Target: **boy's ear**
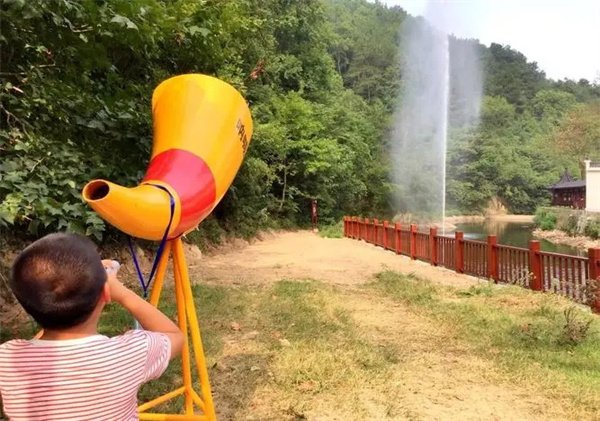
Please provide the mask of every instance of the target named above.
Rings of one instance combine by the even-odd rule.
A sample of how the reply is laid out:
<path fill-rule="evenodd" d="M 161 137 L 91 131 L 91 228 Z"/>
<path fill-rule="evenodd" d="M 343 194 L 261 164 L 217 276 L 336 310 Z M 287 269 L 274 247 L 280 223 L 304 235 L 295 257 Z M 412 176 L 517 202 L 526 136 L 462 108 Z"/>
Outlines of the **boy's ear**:
<path fill-rule="evenodd" d="M 111 302 L 110 288 L 108 282 L 106 282 L 103 287 L 102 293 L 101 294 L 103 301 L 107 304 Z"/>

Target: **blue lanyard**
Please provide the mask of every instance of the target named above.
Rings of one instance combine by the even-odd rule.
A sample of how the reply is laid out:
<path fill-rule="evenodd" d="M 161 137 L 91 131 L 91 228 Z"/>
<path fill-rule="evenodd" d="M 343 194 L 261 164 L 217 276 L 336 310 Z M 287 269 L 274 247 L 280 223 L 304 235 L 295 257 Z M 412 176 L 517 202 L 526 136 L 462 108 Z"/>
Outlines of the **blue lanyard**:
<path fill-rule="evenodd" d="M 132 237 L 129 237 L 129 246 L 139 281 L 143 290 L 143 296 L 145 300 L 148 295 L 148 290 L 151 282 L 154 276 L 159 262 L 165 247 L 170 229 L 173 220 L 175 207 L 175 199 L 169 190 L 163 186 L 155 184 L 147 183 L 145 184 L 150 185 L 165 191 L 169 195 L 170 203 L 170 216 L 169 221 L 159 246 L 147 281 L 144 278 L 136 255 Z"/>

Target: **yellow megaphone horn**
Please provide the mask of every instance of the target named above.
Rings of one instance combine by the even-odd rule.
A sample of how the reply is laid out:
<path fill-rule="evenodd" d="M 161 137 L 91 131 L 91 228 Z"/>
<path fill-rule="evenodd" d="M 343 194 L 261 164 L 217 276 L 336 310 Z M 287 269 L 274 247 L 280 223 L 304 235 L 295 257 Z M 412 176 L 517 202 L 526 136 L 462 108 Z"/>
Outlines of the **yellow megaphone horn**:
<path fill-rule="evenodd" d="M 241 164 L 251 138 L 253 126 L 249 109 L 244 99 L 236 89 L 221 80 L 205 75 L 189 74 L 171 78 L 161 83 L 153 92 L 152 105 L 154 138 L 151 159 L 145 176 L 138 187 L 126 188 L 105 180 L 92 180 L 84 188 L 82 194 L 85 201 L 104 219 L 122 231 L 132 236 L 149 240 L 161 240 L 171 217 L 171 200 L 174 201 L 171 226 L 167 238 L 174 238 L 194 228 L 210 213 L 223 197 L 233 180 Z"/>

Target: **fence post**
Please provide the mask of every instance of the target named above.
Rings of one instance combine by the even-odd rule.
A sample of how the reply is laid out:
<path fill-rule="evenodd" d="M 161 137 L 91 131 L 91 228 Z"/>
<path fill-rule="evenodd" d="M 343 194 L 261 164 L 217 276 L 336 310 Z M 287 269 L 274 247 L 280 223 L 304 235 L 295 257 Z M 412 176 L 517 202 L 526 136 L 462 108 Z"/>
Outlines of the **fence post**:
<path fill-rule="evenodd" d="M 367 235 L 368 218 L 363 218 L 361 222 L 361 240 L 366 241 Z"/>
<path fill-rule="evenodd" d="M 397 222 L 396 222 L 394 226 L 395 232 L 395 250 L 396 254 L 400 254 L 401 252 L 401 224 Z"/>
<path fill-rule="evenodd" d="M 416 260 L 416 247 L 417 229 L 417 225 L 415 224 L 411 224 L 410 227 L 410 256 L 412 260 Z"/>
<path fill-rule="evenodd" d="M 540 250 L 540 242 L 536 240 L 529 240 L 529 269 L 531 276 L 530 284 L 530 288 L 535 291 L 542 291 L 543 289 L 541 271 L 541 256 L 539 252 Z"/>
<path fill-rule="evenodd" d="M 354 217 L 348 216 L 346 216 L 344 222 L 344 237 L 353 238 L 354 229 L 354 225 L 353 220 L 354 222 Z"/>
<path fill-rule="evenodd" d="M 353 238 L 354 238 L 354 221 L 355 217 L 350 217 L 350 216 L 345 218 L 344 229 L 344 237 Z"/>
<path fill-rule="evenodd" d="M 498 274 L 498 270 L 497 247 L 497 236 L 493 235 L 487 235 L 487 258 L 488 278 L 494 280 L 497 284 Z"/>
<path fill-rule="evenodd" d="M 460 231 L 455 231 L 455 270 L 457 273 L 464 273 L 464 233 Z"/>
<path fill-rule="evenodd" d="M 430 261 L 433 266 L 437 266 L 438 265 L 437 246 L 438 239 L 437 238 L 437 228 L 435 227 L 430 227 L 430 231 L 429 235 L 430 239 Z"/>
<path fill-rule="evenodd" d="M 379 226 L 378 228 L 379 220 L 377 219 L 372 220 L 374 221 L 374 225 L 373 234 L 373 244 L 377 246 L 378 244 L 378 232 Z"/>
<path fill-rule="evenodd" d="M 363 239 L 368 243 L 370 239 L 370 220 L 367 218 L 365 218 L 364 221 L 364 232 L 365 234 Z"/>
<path fill-rule="evenodd" d="M 594 294 L 593 301 L 591 304 L 592 310 L 596 313 L 600 313 L 600 269 L 600 249 L 596 248 L 588 248 L 588 267 L 589 281 L 597 281 L 592 283 L 590 292 Z"/>
<path fill-rule="evenodd" d="M 387 235 L 389 223 L 387 220 L 384 220 L 383 225 L 383 247 L 386 251 L 388 247 L 388 233 Z"/>

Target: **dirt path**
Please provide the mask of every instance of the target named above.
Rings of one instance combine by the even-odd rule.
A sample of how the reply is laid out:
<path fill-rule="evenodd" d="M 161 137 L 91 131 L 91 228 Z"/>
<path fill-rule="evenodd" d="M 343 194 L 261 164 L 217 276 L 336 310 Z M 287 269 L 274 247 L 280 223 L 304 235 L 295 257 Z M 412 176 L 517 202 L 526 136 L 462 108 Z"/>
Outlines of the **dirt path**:
<path fill-rule="evenodd" d="M 435 282 L 462 287 L 478 284 L 479 280 L 406 258 L 362 242 L 346 239 L 324 239 L 311 232 L 276 233 L 245 247 L 239 247 L 191 260 L 192 277 L 202 282 L 254 285 L 258 286 L 284 279 L 314 279 L 338 286 L 340 304 L 352 315 L 370 342 L 380 345 L 393 344 L 402 350 L 403 363 L 393 375 L 378 385 L 364 385 L 359 398 L 373 407 L 370 420 L 559 420 L 566 419 L 559 402 L 552 402 L 544 398 L 540 391 L 512 383 L 489 361 L 473 355 L 449 332 L 442 331 L 428 318 L 414 313 L 401 304 L 365 293 L 359 286 L 370 281 L 373 275 L 387 268 L 428 278 Z M 321 398 L 307 417 L 311 420 L 327 420 L 352 419 L 336 412 L 336 403 Z"/>
<path fill-rule="evenodd" d="M 436 268 L 426 263 L 409 259 L 356 240 L 345 239 L 325 239 L 310 231 L 299 231 L 269 235 L 262 241 L 256 242 L 246 247 L 223 251 L 192 264 L 191 269 L 203 280 L 220 282 L 257 284 L 285 279 L 314 279 L 338 285 L 355 285 L 369 282 L 374 274 L 386 269 L 410 273 L 429 278 L 435 275 L 435 279 L 451 285 L 466 286 L 479 282 L 475 279 L 441 268 Z"/>

